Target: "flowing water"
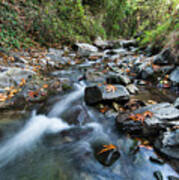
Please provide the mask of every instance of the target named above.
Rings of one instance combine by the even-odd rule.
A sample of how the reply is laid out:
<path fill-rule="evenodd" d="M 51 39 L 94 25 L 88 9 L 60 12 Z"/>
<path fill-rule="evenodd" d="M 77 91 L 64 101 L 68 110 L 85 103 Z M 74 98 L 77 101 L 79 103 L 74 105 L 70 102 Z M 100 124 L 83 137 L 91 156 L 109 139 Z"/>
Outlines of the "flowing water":
<path fill-rule="evenodd" d="M 165 163 L 164 165 L 155 164 L 148 160 L 150 156 L 157 157 L 157 155 L 153 150 L 142 148 L 135 154 L 131 154 L 131 149 L 137 145 L 136 140 L 133 139 L 119 132 L 116 128 L 114 115 L 105 116 L 94 109 L 86 106 L 83 99 L 85 84 L 74 84 L 75 90 L 70 93 L 63 96 L 60 101 L 54 103 L 54 104 L 50 111 L 46 115 L 42 114 L 38 114 L 34 111 L 32 112 L 30 117 L 21 119 L 14 117 L 14 123 L 0 120 L 0 130 L 2 129 L 9 136 L 0 137 L 0 180 L 93 180 L 145 180 L 155 180 L 153 173 L 160 170 L 164 177 L 164 180 L 167 180 L 169 175 L 179 177 L 169 164 Z M 104 166 L 96 160 L 94 153 L 94 148 L 96 144 L 104 144 L 104 143 L 117 145 L 119 148 L 121 156 L 115 163 L 108 167 Z M 76 125 L 67 122 L 74 121 L 72 120 L 77 119 Z"/>

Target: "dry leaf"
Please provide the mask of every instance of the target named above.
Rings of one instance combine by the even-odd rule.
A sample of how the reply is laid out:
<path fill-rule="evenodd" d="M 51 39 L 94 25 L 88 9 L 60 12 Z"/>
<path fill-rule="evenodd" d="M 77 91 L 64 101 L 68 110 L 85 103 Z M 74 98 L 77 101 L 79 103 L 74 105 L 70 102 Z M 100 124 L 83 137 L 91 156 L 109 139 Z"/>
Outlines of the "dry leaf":
<path fill-rule="evenodd" d="M 109 93 L 110 92 L 114 93 L 117 89 L 114 85 L 107 85 L 106 87 L 106 91 Z"/>
<path fill-rule="evenodd" d="M 111 144 L 107 145 L 103 145 L 104 148 L 99 152 L 98 151 L 98 155 L 103 153 L 117 148 L 115 145 Z"/>

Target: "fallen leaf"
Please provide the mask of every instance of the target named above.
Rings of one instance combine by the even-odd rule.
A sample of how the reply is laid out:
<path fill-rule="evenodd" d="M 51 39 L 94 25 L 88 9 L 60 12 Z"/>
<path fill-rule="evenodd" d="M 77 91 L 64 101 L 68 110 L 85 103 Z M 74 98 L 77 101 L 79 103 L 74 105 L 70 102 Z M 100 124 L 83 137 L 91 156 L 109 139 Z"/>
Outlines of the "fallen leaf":
<path fill-rule="evenodd" d="M 107 107 L 103 107 L 105 108 L 101 108 L 100 111 L 102 113 L 104 113 L 108 111 L 110 109 Z"/>
<path fill-rule="evenodd" d="M 153 115 L 154 114 L 150 111 L 145 111 L 143 114 L 144 117 L 147 118 L 145 117 L 150 117 L 150 119 Z"/>
<path fill-rule="evenodd" d="M 114 93 L 117 89 L 114 85 L 110 85 L 110 84 L 106 86 L 106 91 L 109 93 L 110 92 Z"/>
<path fill-rule="evenodd" d="M 20 83 L 19 86 L 21 87 L 25 85 L 26 84 L 26 80 L 23 78 L 22 78 Z"/>
<path fill-rule="evenodd" d="M 48 88 L 48 84 L 44 84 L 43 87 L 44 89 Z"/>
<path fill-rule="evenodd" d="M 38 91 L 31 91 L 27 94 L 32 98 L 34 98 L 38 96 L 39 95 Z"/>
<path fill-rule="evenodd" d="M 115 145 L 111 144 L 107 145 L 103 145 L 104 148 L 99 152 L 98 151 L 98 155 L 103 153 L 117 148 Z"/>

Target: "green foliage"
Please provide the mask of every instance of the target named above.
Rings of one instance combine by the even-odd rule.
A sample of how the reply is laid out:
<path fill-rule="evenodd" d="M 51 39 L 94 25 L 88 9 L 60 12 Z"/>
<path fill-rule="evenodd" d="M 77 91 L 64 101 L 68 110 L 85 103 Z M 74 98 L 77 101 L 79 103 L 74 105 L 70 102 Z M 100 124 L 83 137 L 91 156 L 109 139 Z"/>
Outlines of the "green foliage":
<path fill-rule="evenodd" d="M 37 0 L 7 0 L 0 2 L 0 46 L 8 48 L 14 48 L 28 47 L 37 44 L 48 46 L 59 43 L 70 43 L 76 41 L 80 41 L 89 42 L 98 36 L 105 38 L 109 38 L 113 39 L 118 38 L 129 38 L 143 31 L 143 36 L 140 37 L 141 45 L 145 45 L 152 42 L 155 43 L 163 43 L 169 33 L 174 30 L 178 31 L 177 0 L 152 0 L 148 1 L 144 0 L 59 0 Z"/>

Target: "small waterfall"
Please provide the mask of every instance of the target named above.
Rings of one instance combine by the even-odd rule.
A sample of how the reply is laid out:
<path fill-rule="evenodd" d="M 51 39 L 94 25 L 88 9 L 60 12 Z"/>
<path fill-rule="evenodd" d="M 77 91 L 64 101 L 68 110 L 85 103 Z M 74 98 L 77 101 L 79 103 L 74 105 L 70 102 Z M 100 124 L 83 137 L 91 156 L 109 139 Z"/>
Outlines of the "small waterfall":
<path fill-rule="evenodd" d="M 15 135 L 12 139 L 8 140 L 5 144 L 1 145 L 0 152 L 0 168 L 5 165 L 10 161 L 14 159 L 17 155 L 22 153 L 30 148 L 34 144 L 38 142 L 43 135 L 43 134 L 48 133 L 56 133 L 62 131 L 62 130 L 70 128 L 70 126 L 65 122 L 64 122 L 59 118 L 56 117 L 60 115 L 67 109 L 68 109 L 71 103 L 79 98 L 83 95 L 85 85 L 78 85 L 77 83 L 77 90 L 64 97 L 64 99 L 56 104 L 53 108 L 48 117 L 44 115 L 37 115 L 33 111 L 32 117 L 21 131 Z"/>
<path fill-rule="evenodd" d="M 84 92 L 85 86 L 84 84 L 80 85 L 76 84 L 77 88 L 77 90 L 71 93 L 61 101 L 55 104 L 51 111 L 49 112 L 48 116 L 51 117 L 55 117 L 59 116 L 66 110 L 67 110 L 72 102 L 80 98 L 80 96 L 81 98 Z"/>
<path fill-rule="evenodd" d="M 38 141 L 42 136 L 45 132 L 50 133 L 56 133 L 61 131 L 70 127 L 67 123 L 63 122 L 61 119 L 57 118 L 49 118 L 44 115 L 33 115 L 33 116 L 21 131 L 11 139 L 4 144 L 3 146 L 1 145 L 2 148 L 0 148 L 0 167 L 4 166 L 5 165 L 19 154 L 23 153 L 24 151 L 29 149 L 34 144 L 38 142 Z"/>

